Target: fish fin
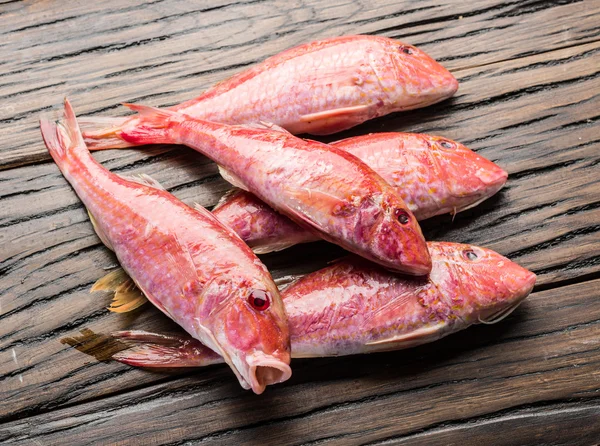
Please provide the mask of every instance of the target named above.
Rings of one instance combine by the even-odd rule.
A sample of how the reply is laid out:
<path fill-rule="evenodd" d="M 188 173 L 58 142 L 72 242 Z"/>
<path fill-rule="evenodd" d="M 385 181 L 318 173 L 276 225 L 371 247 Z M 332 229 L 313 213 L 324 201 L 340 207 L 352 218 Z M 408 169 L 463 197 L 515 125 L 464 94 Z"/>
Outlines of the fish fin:
<path fill-rule="evenodd" d="M 116 269 L 107 274 L 96 281 L 90 290 L 90 292 L 101 291 L 115 291 L 122 284 L 126 282 L 132 280 L 123 268 L 116 268 Z"/>
<path fill-rule="evenodd" d="M 301 116 L 300 119 L 303 122 L 311 123 L 316 121 L 329 120 L 339 118 L 343 118 L 354 115 L 367 110 L 371 107 L 368 105 L 358 105 L 356 106 L 346 107 L 337 109 L 333 109 L 325 111 L 318 112 Z"/>
<path fill-rule="evenodd" d="M 122 103 L 122 105 L 130 109 L 139 113 L 140 117 L 144 118 L 144 124 L 153 126 L 156 128 L 163 128 L 168 120 L 172 118 L 181 118 L 181 114 L 175 111 L 150 106 L 128 103 Z"/>
<path fill-rule="evenodd" d="M 259 121 L 250 123 L 242 124 L 240 126 L 254 129 L 258 129 L 269 130 L 283 133 L 288 134 L 292 134 L 282 127 L 270 122 L 263 121 Z"/>
<path fill-rule="evenodd" d="M 193 204 L 193 208 L 198 211 L 203 212 L 207 211 L 206 210 L 203 206 L 198 203 L 194 202 Z"/>
<path fill-rule="evenodd" d="M 100 333 L 96 333 L 86 327 L 80 330 L 81 335 L 74 335 L 61 338 L 60 341 L 62 344 L 66 344 L 76 349 L 81 352 L 91 356 L 95 358 L 99 361 L 106 362 L 112 359 L 113 355 L 118 352 L 130 348 L 130 345 L 118 340 L 112 336 Z"/>
<path fill-rule="evenodd" d="M 52 120 L 47 116 L 40 116 L 40 127 L 43 139 L 50 154 L 59 167 L 63 166 L 70 154 L 76 150 L 87 150 L 83 141 L 73 109 L 69 101 L 65 97 L 64 102 L 63 118 L 59 122 Z"/>
<path fill-rule="evenodd" d="M 379 346 L 390 345 L 399 346 L 405 344 L 411 345 L 416 341 L 428 335 L 433 334 L 437 332 L 447 324 L 444 322 L 432 326 L 424 327 L 418 329 L 409 333 L 394 336 L 390 338 L 380 340 L 366 343 L 365 346 Z"/>
<path fill-rule="evenodd" d="M 124 284 L 116 290 L 113 298 L 109 307 L 107 307 L 109 311 L 119 313 L 126 313 L 134 310 L 145 304 L 148 300 L 140 289 L 135 284 L 131 279 L 129 283 Z"/>
<path fill-rule="evenodd" d="M 219 172 L 224 179 L 228 182 L 234 186 L 246 191 L 248 191 L 247 187 L 244 184 L 236 175 L 227 170 L 223 167 L 219 165 L 218 164 L 218 168 Z"/>
<path fill-rule="evenodd" d="M 135 146 L 135 144 L 129 143 L 118 136 L 123 127 L 131 118 L 129 117 L 79 117 L 78 122 L 81 127 L 85 143 L 90 151 L 98 150 L 102 150 L 114 148 L 123 148 Z"/>
<path fill-rule="evenodd" d="M 250 246 L 252 250 L 255 254 L 265 254 L 273 252 L 277 252 L 289 248 L 298 244 L 311 242 L 318 241 L 320 238 L 314 235 L 308 231 L 301 233 L 301 237 L 277 239 L 269 242 L 265 242 L 255 246 Z"/>
<path fill-rule="evenodd" d="M 169 269 L 174 281 L 185 287 L 195 288 L 199 282 L 197 270 L 193 257 L 189 250 L 188 246 L 180 241 L 175 234 L 171 234 L 171 237 L 163 242 L 163 247 L 164 257 L 173 264 Z M 141 290 L 149 301 L 170 318 L 174 319 L 169 310 L 157 299 L 150 293 L 138 284 L 137 285 Z M 183 295 L 185 291 L 183 288 L 180 291 Z M 174 245 L 172 248 L 168 245 Z"/>
<path fill-rule="evenodd" d="M 93 226 L 94 230 L 102 242 L 107 247 L 111 250 L 114 251 L 114 249 L 109 239 L 100 227 L 97 221 L 91 212 L 86 208 L 88 215 Z"/>
<path fill-rule="evenodd" d="M 205 208 L 201 205 L 197 203 L 194 203 L 193 206 L 194 209 L 207 215 L 213 218 L 215 222 L 216 222 L 224 228 L 233 236 L 245 242 L 236 231 L 235 231 L 226 224 L 217 218 L 218 217 L 211 212 L 210 212 Z"/>
<path fill-rule="evenodd" d="M 222 357 L 195 339 L 185 335 L 166 335 L 135 330 L 137 331 L 124 331 L 113 333 L 112 337 L 127 344 L 134 344 L 129 348 L 118 352 L 112 355 L 112 359 L 132 366 L 157 368 L 166 367 L 176 368 L 185 367 L 199 367 L 223 362 Z"/>
<path fill-rule="evenodd" d="M 350 201 L 328 193 L 317 190 L 305 188 L 299 189 L 284 186 L 285 192 L 293 198 L 302 203 L 309 203 L 313 207 L 317 206 L 320 208 L 327 209 L 333 216 L 350 215 L 357 211 L 357 206 Z"/>
<path fill-rule="evenodd" d="M 119 127 L 115 127 L 108 130 L 108 133 L 101 135 L 96 135 L 100 138 L 109 138 L 107 139 L 97 139 L 98 143 L 94 145 L 94 149 L 99 150 L 105 148 L 119 148 L 128 147 L 132 145 L 155 144 L 161 143 L 170 144 L 175 143 L 170 127 L 173 122 L 178 122 L 185 119 L 182 115 L 174 111 L 147 106 L 135 104 L 124 103 L 123 105 L 139 113 L 139 115 L 131 118 L 129 122 L 131 125 L 124 124 Z M 127 145 L 109 146 L 107 141 L 111 141 L 115 137 L 126 142 Z"/>
<path fill-rule="evenodd" d="M 253 252 L 258 255 L 267 254 L 267 253 L 276 252 L 295 246 L 298 242 L 287 240 L 279 241 L 265 243 L 258 246 L 250 246 Z"/>
<path fill-rule="evenodd" d="M 152 187 L 156 189 L 165 191 L 166 190 L 158 181 L 154 179 L 150 176 L 146 174 L 141 174 L 134 176 L 122 176 L 122 178 L 132 182 Z"/>
<path fill-rule="evenodd" d="M 110 291 L 115 293 L 108 310 L 112 312 L 121 313 L 132 311 L 146 303 L 147 299 L 143 293 L 129 276 L 122 268 L 118 268 L 98 280 L 91 288 L 90 292 L 101 291 Z"/>
<path fill-rule="evenodd" d="M 212 212 L 216 211 L 217 210 L 230 201 L 234 199 L 236 195 L 237 195 L 243 192 L 238 188 L 234 187 L 229 190 L 224 194 L 221 197 L 215 206 L 213 207 Z"/>
<path fill-rule="evenodd" d="M 274 279 L 274 282 L 280 290 L 281 291 L 288 287 L 297 281 L 303 276 L 301 275 L 297 275 L 291 274 L 293 275 L 288 275 L 284 276 Z"/>

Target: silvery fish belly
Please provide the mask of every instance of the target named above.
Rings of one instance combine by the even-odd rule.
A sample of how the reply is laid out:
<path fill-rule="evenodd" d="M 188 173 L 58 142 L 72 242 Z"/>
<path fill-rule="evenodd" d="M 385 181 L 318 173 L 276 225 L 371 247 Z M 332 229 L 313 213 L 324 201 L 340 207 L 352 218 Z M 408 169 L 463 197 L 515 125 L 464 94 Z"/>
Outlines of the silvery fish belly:
<path fill-rule="evenodd" d="M 456 213 L 473 207 L 496 193 L 505 184 L 508 175 L 503 169 L 457 142 L 442 137 L 408 133 L 377 133 L 345 139 L 331 144 L 356 156 L 380 175 L 389 184 L 394 187 L 418 220 L 446 213 Z M 257 254 L 281 250 L 296 244 L 319 240 L 317 235 L 297 225 L 249 193 L 241 190 L 235 190 L 224 196 L 212 212 L 222 222 L 231 227 Z"/>
<path fill-rule="evenodd" d="M 535 283 L 536 275 L 491 250 L 470 245 L 441 242 L 428 242 L 434 266 L 428 278 L 414 278 L 393 274 L 357 258 L 345 259 L 299 279 L 281 290 L 290 326 L 293 357 L 336 356 L 402 349 L 433 341 L 478 323 L 495 323 L 507 316 L 529 295 Z M 163 367 L 165 363 L 172 367 L 202 366 L 222 362 L 220 358 L 197 342 L 191 342 L 182 336 L 170 336 L 168 340 L 156 339 L 154 334 L 143 332 L 120 332 L 115 337 L 133 342 L 132 347 L 115 355 L 114 359 L 134 366 Z"/>
<path fill-rule="evenodd" d="M 266 268 L 245 244 L 232 231 L 204 209 L 191 209 L 146 177 L 133 181 L 121 178 L 105 169 L 92 158 L 83 141 L 72 108 L 65 101 L 65 119 L 61 125 L 41 118 L 42 134 L 50 153 L 63 174 L 87 208 L 97 233 L 105 244 L 114 251 L 120 263 L 148 299 L 195 338 L 223 357 L 236 374 L 242 386 L 260 394 L 267 385 L 284 381 L 291 376 L 289 333 L 283 306 L 279 292 Z"/>
<path fill-rule="evenodd" d="M 458 90 L 458 82 L 446 69 L 418 48 L 386 37 L 358 35 L 324 39 L 290 49 L 272 57 L 216 85 L 196 98 L 170 108 L 196 118 L 231 124 L 240 124 L 264 121 L 276 124 L 293 133 L 330 134 L 355 126 L 367 120 L 397 111 L 413 109 L 430 105 L 452 96 Z M 118 137 L 117 130 L 127 123 L 129 127 L 141 124 L 136 118 L 90 118 L 83 120 L 89 129 L 84 135 L 91 150 L 135 145 L 135 141 L 126 141 Z"/>

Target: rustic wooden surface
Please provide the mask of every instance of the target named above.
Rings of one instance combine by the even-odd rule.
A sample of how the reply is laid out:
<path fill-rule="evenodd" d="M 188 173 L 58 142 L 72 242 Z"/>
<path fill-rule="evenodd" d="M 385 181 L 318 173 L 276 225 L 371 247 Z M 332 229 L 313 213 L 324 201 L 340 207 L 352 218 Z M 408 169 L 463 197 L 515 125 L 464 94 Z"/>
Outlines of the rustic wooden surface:
<path fill-rule="evenodd" d="M 600 114 L 600 1 L 361 1 L 348 0 L 256 1 L 31 1 L 0 1 L 0 387 L 0 443 L 5 444 L 363 444 L 590 444 L 600 442 Z M 476 327 L 429 345 L 408 351 L 359 357 L 294 361 L 294 378 L 258 397 L 242 390 L 226 367 L 174 372 L 148 372 L 109 362 L 100 362 L 59 342 L 85 328 L 101 333 L 131 327 L 155 330 L 175 329 L 158 311 L 146 307 L 126 316 L 106 312 L 108 298 L 87 290 L 116 260 L 98 241 L 80 202 L 47 155 L 37 128 L 38 113 L 56 108 L 67 94 L 79 114 L 122 114 L 121 101 L 165 106 L 190 98 L 217 81 L 283 49 L 321 37 L 354 33 L 387 35 L 421 47 L 452 70 L 462 84 L 456 98 L 423 110 L 380 118 L 336 137 L 375 131 L 423 131 L 457 139 L 503 166 L 510 174 L 508 186 L 495 198 L 454 218 L 440 217 L 423 224 L 428 239 L 470 242 L 495 249 L 540 275 L 534 294 L 501 325 Z M 147 149 L 102 152 L 96 158 L 114 172 L 151 174 L 182 200 L 212 206 L 229 187 L 218 175 L 214 164 L 185 148 L 155 147 Z M 322 242 L 263 257 L 275 276 L 314 270 L 342 252 Z"/>

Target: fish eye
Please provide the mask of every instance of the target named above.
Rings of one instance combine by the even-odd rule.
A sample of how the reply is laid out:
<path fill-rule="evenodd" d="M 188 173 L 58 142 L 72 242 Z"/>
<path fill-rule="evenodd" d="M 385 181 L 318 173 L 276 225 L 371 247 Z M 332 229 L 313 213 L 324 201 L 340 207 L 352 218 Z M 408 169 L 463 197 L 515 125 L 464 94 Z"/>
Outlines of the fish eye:
<path fill-rule="evenodd" d="M 260 290 L 252 290 L 248 298 L 249 303 L 255 310 L 259 311 L 263 311 L 270 307 L 270 302 L 269 295 L 267 292 Z"/>
<path fill-rule="evenodd" d="M 404 54 L 411 55 L 413 54 L 413 52 L 411 48 L 407 46 L 403 45 L 401 45 L 400 47 L 399 45 L 399 50 L 403 52 Z"/>
<path fill-rule="evenodd" d="M 463 257 L 468 260 L 471 261 L 475 261 L 477 258 L 478 260 L 478 255 L 472 250 L 470 249 L 468 249 L 463 251 Z"/>
<path fill-rule="evenodd" d="M 396 209 L 394 213 L 397 219 L 400 224 L 405 225 L 409 223 L 410 222 L 410 218 L 408 214 L 405 210 L 401 209 Z"/>
<path fill-rule="evenodd" d="M 454 144 L 449 141 L 445 140 L 441 140 L 440 143 L 441 147 L 445 148 L 446 149 L 453 149 L 455 148 Z"/>

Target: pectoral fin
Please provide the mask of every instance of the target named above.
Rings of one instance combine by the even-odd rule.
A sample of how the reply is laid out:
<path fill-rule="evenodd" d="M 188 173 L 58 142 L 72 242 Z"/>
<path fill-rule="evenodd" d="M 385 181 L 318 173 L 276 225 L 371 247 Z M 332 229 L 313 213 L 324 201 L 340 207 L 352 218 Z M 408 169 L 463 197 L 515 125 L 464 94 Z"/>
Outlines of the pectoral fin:
<path fill-rule="evenodd" d="M 313 208 L 319 208 L 335 217 L 342 216 L 348 216 L 354 213 L 357 209 L 356 205 L 347 199 L 321 191 L 307 188 L 303 189 L 285 188 L 286 194 L 301 203 L 309 204 Z"/>
<path fill-rule="evenodd" d="M 425 338 L 438 332 L 447 324 L 445 323 L 440 323 L 435 325 L 421 328 L 418 329 L 409 333 L 394 336 L 389 338 L 371 342 L 364 344 L 367 346 L 383 346 L 388 345 L 391 347 L 401 348 L 403 344 L 407 344 L 407 346 Z"/>
<path fill-rule="evenodd" d="M 303 122 L 312 123 L 317 121 L 330 120 L 350 117 L 356 115 L 360 114 L 365 111 L 366 111 L 371 107 L 368 105 L 359 105 L 355 106 L 347 107 L 335 109 L 314 113 L 301 116 L 300 119 Z"/>

